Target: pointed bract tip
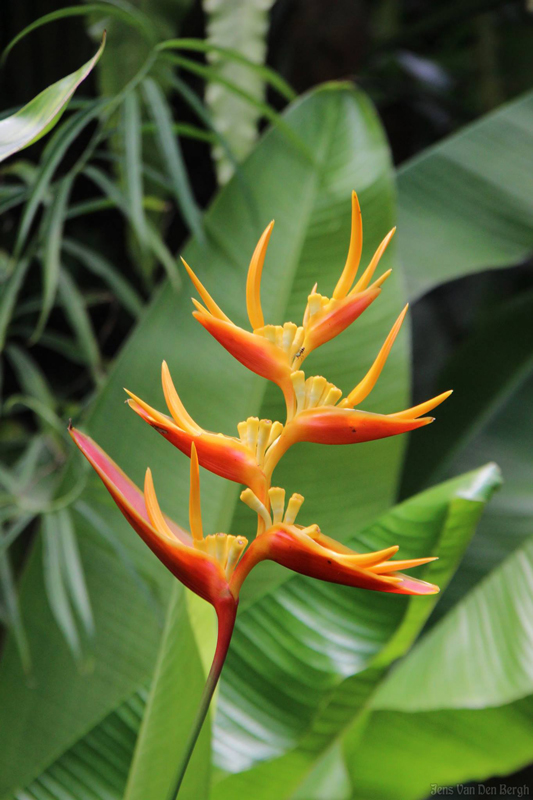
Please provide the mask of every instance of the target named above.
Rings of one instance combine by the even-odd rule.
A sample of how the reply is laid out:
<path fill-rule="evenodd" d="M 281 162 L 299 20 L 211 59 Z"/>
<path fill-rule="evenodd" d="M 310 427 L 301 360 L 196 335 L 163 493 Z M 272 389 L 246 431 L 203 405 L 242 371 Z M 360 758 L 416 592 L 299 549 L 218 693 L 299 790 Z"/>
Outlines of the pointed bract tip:
<path fill-rule="evenodd" d="M 391 274 L 392 272 L 392 268 L 391 268 L 381 275 L 369 288 L 370 289 L 377 289 L 381 287 Z"/>
<path fill-rule="evenodd" d="M 72 420 L 73 419 L 69 418 L 67 429 L 69 432 L 72 431 L 73 427 L 72 424 Z"/>

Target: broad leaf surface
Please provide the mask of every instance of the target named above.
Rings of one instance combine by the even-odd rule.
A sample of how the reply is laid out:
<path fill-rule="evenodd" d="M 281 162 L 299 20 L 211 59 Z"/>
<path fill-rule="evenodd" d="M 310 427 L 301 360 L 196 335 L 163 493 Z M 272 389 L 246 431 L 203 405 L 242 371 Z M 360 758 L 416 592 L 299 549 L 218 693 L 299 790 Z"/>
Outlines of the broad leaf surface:
<path fill-rule="evenodd" d="M 373 713 L 361 743 L 357 735 L 353 747 L 348 739 L 345 746 L 345 761 L 353 783 L 351 800 L 420 800 L 431 795 L 432 786 L 444 787 L 471 781 L 480 782 L 494 775 L 503 776 L 527 766 L 533 758 L 533 698 L 529 697 L 507 706 L 477 710 L 446 710 L 437 712 L 407 713 L 388 711 L 377 711 Z"/>
<path fill-rule="evenodd" d="M 409 712 L 459 708 L 480 708 L 503 705 L 533 694 L 533 640 L 531 633 L 533 614 L 533 596 L 531 590 L 533 570 L 533 536 L 517 550 L 455 606 L 439 624 L 431 630 L 393 672 L 375 699 L 375 707 Z"/>
<path fill-rule="evenodd" d="M 25 789 L 10 796 L 10 800 L 57 800 L 66 796 L 80 800 L 94 800 L 95 797 L 107 800 L 122 800 L 124 793 L 129 766 L 145 708 L 147 691 L 141 688 L 110 714 L 68 750 L 43 773 Z"/>
<path fill-rule="evenodd" d="M 435 286 L 473 272 L 520 263 L 533 252 L 533 173 L 530 162 L 533 143 L 533 92 L 508 103 L 406 163 L 398 170 L 399 213 L 398 220 L 399 249 L 406 276 L 408 296 L 415 299 Z"/>
<path fill-rule="evenodd" d="M 152 688 L 146 708 L 125 793 L 124 800 L 145 800 L 149 798 L 166 798 L 174 784 L 177 766 L 188 739 L 197 709 L 197 699 L 203 688 L 206 676 L 195 641 L 195 636 L 210 641 L 209 631 L 203 626 L 193 626 L 188 614 L 187 604 L 184 600 L 186 591 L 180 584 L 175 584 L 168 610 L 166 627 L 152 684 Z M 197 800 L 208 796 L 209 791 L 211 754 L 210 743 L 211 729 L 207 720 L 199 738 L 180 791 L 180 800 Z M 213 610 L 200 600 L 210 615 Z M 213 624 L 214 620 L 208 617 L 207 622 Z"/>
<path fill-rule="evenodd" d="M 420 437 L 419 446 L 408 451 L 403 484 L 407 494 L 438 478 L 442 479 L 474 466 L 490 458 L 495 460 L 503 470 L 504 484 L 481 523 L 479 531 L 466 554 L 462 567 L 436 612 L 439 618 L 475 584 L 525 540 L 533 530 L 533 502 L 531 492 L 533 477 L 530 441 L 525 432 L 533 401 L 533 364 L 530 345 L 533 299 L 530 292 L 516 298 L 490 314 L 475 327 L 471 335 L 454 351 L 439 380 L 439 385 L 454 386 L 454 395 L 439 414 L 439 425 L 432 426 L 424 437 Z"/>
<path fill-rule="evenodd" d="M 80 68 L 44 90 L 21 109 L 11 116 L 0 121 L 0 161 L 32 144 L 42 137 L 56 124 L 64 109 L 77 87 L 89 74 L 102 54 L 105 43 L 105 36 L 96 55 Z"/>

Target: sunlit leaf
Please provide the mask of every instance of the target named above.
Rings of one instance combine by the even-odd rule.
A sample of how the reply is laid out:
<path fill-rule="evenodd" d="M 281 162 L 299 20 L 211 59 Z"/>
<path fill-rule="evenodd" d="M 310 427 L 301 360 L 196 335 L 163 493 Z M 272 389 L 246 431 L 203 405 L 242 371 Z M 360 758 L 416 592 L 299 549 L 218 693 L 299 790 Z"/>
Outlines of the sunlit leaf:
<path fill-rule="evenodd" d="M 23 249 L 36 214 L 48 191 L 54 173 L 69 147 L 76 139 L 83 129 L 97 117 L 106 104 L 105 101 L 96 101 L 87 108 L 76 113 L 52 136 L 43 153 L 40 164 L 38 179 L 33 187 L 21 218 L 14 250 L 14 257 L 18 258 Z"/>
<path fill-rule="evenodd" d="M 73 655 L 79 662 L 82 658 L 82 651 L 78 629 L 71 605 L 66 585 L 66 577 L 63 564 L 61 534 L 57 514 L 44 514 L 42 525 L 42 532 L 44 547 L 43 556 L 44 578 L 48 601 L 55 619 L 65 638 Z"/>
<path fill-rule="evenodd" d="M 81 82 L 87 77 L 102 54 L 105 44 L 105 35 L 101 45 L 94 57 L 76 71 L 50 86 L 38 95 L 20 110 L 13 115 L 0 121 L 0 161 L 20 150 L 32 144 L 47 133 L 57 122 L 70 98 Z"/>
<path fill-rule="evenodd" d="M 440 621 L 398 666 L 375 698 L 374 707 L 411 712 L 458 708 L 481 708 L 505 705 L 533 694 L 533 641 L 531 635 L 531 620 L 533 616 L 533 596 L 531 590 L 531 576 L 533 572 L 533 537 L 530 538 L 479 584 Z M 452 652 L 453 659 L 446 658 Z"/>

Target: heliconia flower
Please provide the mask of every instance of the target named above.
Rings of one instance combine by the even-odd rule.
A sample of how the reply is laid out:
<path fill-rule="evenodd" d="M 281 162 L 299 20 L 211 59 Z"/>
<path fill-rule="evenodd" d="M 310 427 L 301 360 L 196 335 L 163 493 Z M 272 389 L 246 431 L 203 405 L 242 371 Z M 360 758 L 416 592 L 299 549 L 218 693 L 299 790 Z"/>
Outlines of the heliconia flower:
<path fill-rule="evenodd" d="M 260 297 L 260 284 L 266 252 L 274 222 L 268 225 L 257 244 L 249 266 L 246 289 L 246 304 L 252 332 L 235 325 L 216 303 L 188 264 L 182 259 L 187 271 L 205 306 L 193 300 L 196 307 L 193 315 L 232 355 L 251 371 L 276 383 L 284 393 L 288 409 L 293 409 L 294 400 L 290 377 L 312 351 L 346 329 L 380 294 L 380 287 L 389 275 L 390 269 L 370 286 L 369 285 L 380 259 L 394 233 L 395 228 L 386 236 L 357 284 L 351 288 L 359 265 L 362 247 L 362 233 L 361 214 L 356 193 L 352 194 L 352 224 L 350 246 L 346 263 L 331 299 L 317 293 L 315 287 L 309 296 L 302 326 L 289 321 L 281 325 L 265 324 Z"/>
<path fill-rule="evenodd" d="M 266 449 L 273 439 L 278 438 L 282 424 L 251 417 L 239 426 L 239 438 L 214 433 L 201 428 L 187 412 L 181 401 L 173 383 L 167 364 L 162 362 L 162 382 L 164 395 L 171 417 L 156 410 L 128 390 L 130 407 L 166 439 L 189 457 L 192 445 L 195 444 L 200 464 L 210 471 L 222 477 L 249 486 L 259 497 L 264 497 L 267 487 L 266 478 L 262 468 Z"/>
<path fill-rule="evenodd" d="M 72 438 L 99 476 L 127 521 L 170 572 L 186 586 L 213 605 L 219 614 L 236 605 L 238 597 L 230 590 L 230 580 L 235 567 L 247 544 L 247 539 L 220 533 L 203 538 L 200 509 L 198 460 L 193 442 L 191 456 L 191 483 L 189 513 L 191 533 L 187 532 L 162 513 L 155 492 L 151 471 L 147 468 L 143 493 L 90 437 L 71 427 L 69 431 Z"/>
<path fill-rule="evenodd" d="M 399 546 L 392 546 L 380 551 L 361 554 L 324 535 L 316 524 L 304 528 L 294 523 L 304 499 L 301 494 L 293 494 L 285 511 L 285 490 L 278 487 L 272 487 L 269 491 L 271 514 L 249 488 L 243 491 L 240 498 L 262 518 L 265 530 L 254 541 L 245 553 L 235 571 L 232 581 L 233 592 L 238 592 L 244 579 L 253 567 L 262 560 L 272 560 L 298 573 L 329 582 L 389 593 L 415 595 L 429 595 L 438 593 L 438 587 L 430 583 L 406 576 L 398 570 L 408 569 L 434 561 L 435 557 L 391 561 L 391 557 L 397 553 Z"/>
<path fill-rule="evenodd" d="M 323 535 L 316 524 L 305 528 L 294 524 L 304 499 L 300 494 L 293 494 L 285 510 L 285 491 L 277 486 L 268 490 L 271 513 L 249 487 L 240 496 L 263 519 L 265 530 L 254 541 L 241 560 L 247 544 L 246 537 L 218 533 L 204 538 L 200 505 L 199 466 L 194 442 L 191 451 L 191 479 L 189 509 L 190 534 L 162 513 L 157 498 L 150 469 L 146 471 L 144 492 L 137 488 L 116 464 L 90 437 L 71 427 L 69 431 L 75 443 L 96 471 L 127 521 L 170 572 L 186 586 L 213 605 L 223 625 L 233 624 L 242 583 L 253 566 L 265 559 L 273 560 L 297 572 L 324 580 L 380 591 L 409 594 L 428 594 L 438 591 L 437 587 L 396 573 L 400 569 L 406 569 L 434 560 L 430 558 L 393 562 L 388 559 L 398 551 L 397 546 L 371 554 L 359 554 Z"/>
<path fill-rule="evenodd" d="M 451 391 L 445 392 L 421 404 L 403 411 L 390 414 L 372 413 L 353 408 L 367 397 L 375 386 L 399 331 L 407 310 L 407 305 L 397 319 L 372 366 L 359 384 L 341 401 L 342 391 L 321 376 L 313 376 L 306 379 L 303 370 L 295 371 L 291 375 L 295 399 L 294 412 L 289 416 L 279 438 L 268 452 L 264 469 L 269 476 L 282 455 L 296 442 L 308 442 L 326 444 L 348 444 L 365 442 L 404 433 L 429 424 L 434 421 L 433 417 L 424 416 L 450 396 Z"/>
<path fill-rule="evenodd" d="M 222 626 L 233 625 L 241 586 L 253 566 L 265 559 L 273 560 L 297 572 L 331 582 L 387 592 L 407 594 L 431 594 L 439 590 L 435 586 L 400 574 L 396 570 L 407 569 L 429 562 L 434 558 L 389 561 L 399 548 L 395 546 L 375 553 L 359 554 L 321 533 L 316 524 L 305 528 L 294 523 L 304 500 L 301 494 L 293 494 L 285 510 L 285 491 L 278 487 L 269 488 L 268 496 L 271 513 L 249 487 L 241 495 L 241 499 L 258 513 L 264 524 L 264 530 L 244 552 L 249 541 L 244 537 L 218 533 L 204 537 L 200 504 L 199 465 L 194 442 L 191 449 L 191 478 L 189 508 L 190 534 L 163 514 L 158 502 L 150 469 L 146 471 L 144 492 L 137 488 L 118 466 L 90 437 L 71 427 L 69 431 L 72 438 L 99 476 L 127 521 L 170 572 L 187 587 L 214 606 Z"/>
<path fill-rule="evenodd" d="M 299 366 L 310 353 L 342 332 L 367 308 L 380 293 L 380 287 L 391 274 L 391 270 L 387 271 L 369 287 L 370 282 L 383 255 L 395 232 L 395 227 L 390 231 L 378 247 L 368 266 L 356 284 L 352 287 L 360 264 L 363 236 L 361 212 L 357 195 L 354 190 L 352 197 L 351 235 L 348 256 L 342 273 L 330 298 L 317 293 L 316 284 L 309 296 L 303 323 L 305 333 L 300 355 Z"/>

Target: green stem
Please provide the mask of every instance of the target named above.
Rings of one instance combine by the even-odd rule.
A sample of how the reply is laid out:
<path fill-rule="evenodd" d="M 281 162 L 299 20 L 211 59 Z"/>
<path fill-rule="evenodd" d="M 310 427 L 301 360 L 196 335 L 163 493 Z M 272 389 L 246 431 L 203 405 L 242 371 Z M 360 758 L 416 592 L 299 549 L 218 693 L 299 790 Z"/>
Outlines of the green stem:
<path fill-rule="evenodd" d="M 230 643 L 234 627 L 237 609 L 237 602 L 232 597 L 216 608 L 218 620 L 218 633 L 216 649 L 211 667 L 204 688 L 194 723 L 180 764 L 178 768 L 173 787 L 168 796 L 168 800 L 176 800 L 182 784 L 186 771 L 204 722 L 223 667 Z"/>

